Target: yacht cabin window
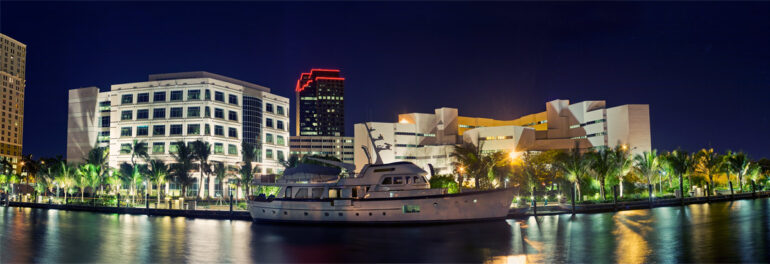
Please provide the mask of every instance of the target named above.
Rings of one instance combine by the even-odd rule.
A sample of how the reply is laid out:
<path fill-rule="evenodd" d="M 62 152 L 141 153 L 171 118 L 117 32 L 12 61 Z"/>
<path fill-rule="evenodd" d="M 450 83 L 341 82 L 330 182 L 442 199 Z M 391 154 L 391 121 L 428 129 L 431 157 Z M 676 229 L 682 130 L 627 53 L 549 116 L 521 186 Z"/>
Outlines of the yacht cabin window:
<path fill-rule="evenodd" d="M 284 198 L 292 198 L 292 187 L 286 187 L 285 192 Z"/>
<path fill-rule="evenodd" d="M 382 183 L 383 185 L 392 184 L 392 180 L 391 177 L 387 177 L 383 179 Z"/>
<path fill-rule="evenodd" d="M 393 177 L 393 184 L 403 184 L 403 178 L 401 177 Z"/>
<path fill-rule="evenodd" d="M 320 199 L 322 196 L 323 192 L 323 188 L 313 188 L 312 191 L 312 198 L 316 199 Z"/>
<path fill-rule="evenodd" d="M 300 188 L 297 192 L 294 198 L 300 199 L 304 199 L 307 198 L 308 192 L 307 188 Z"/>

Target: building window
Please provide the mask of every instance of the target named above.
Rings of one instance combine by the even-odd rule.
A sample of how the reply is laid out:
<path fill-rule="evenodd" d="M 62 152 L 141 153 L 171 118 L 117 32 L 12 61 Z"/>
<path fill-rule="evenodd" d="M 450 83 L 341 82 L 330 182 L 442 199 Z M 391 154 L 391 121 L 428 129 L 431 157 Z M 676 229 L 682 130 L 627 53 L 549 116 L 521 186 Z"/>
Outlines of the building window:
<path fill-rule="evenodd" d="M 157 108 L 153 109 L 153 119 L 165 119 L 166 117 L 165 110 L 167 109 L 163 108 Z"/>
<path fill-rule="evenodd" d="M 211 134 L 210 129 L 210 125 L 208 124 L 206 124 L 204 125 L 205 129 L 205 134 L 203 135 L 209 135 Z"/>
<path fill-rule="evenodd" d="M 138 126 L 137 129 L 137 136 L 148 136 L 148 126 Z"/>
<path fill-rule="evenodd" d="M 99 108 L 101 112 L 109 112 L 111 108 L 111 102 L 109 101 L 102 101 L 101 103 L 100 101 L 100 106 Z"/>
<path fill-rule="evenodd" d="M 274 140 L 273 139 L 273 134 L 267 133 L 266 132 L 265 141 L 267 143 L 273 144 Z"/>
<path fill-rule="evenodd" d="M 205 117 L 207 118 L 211 116 L 210 108 L 208 107 L 209 106 L 205 107 Z"/>
<path fill-rule="evenodd" d="M 139 109 L 141 110 L 137 110 L 137 120 L 144 119 L 148 119 L 149 117 L 149 110 L 147 109 Z"/>
<path fill-rule="evenodd" d="M 165 102 L 166 100 L 166 92 L 154 92 L 153 97 L 153 101 L 156 102 Z"/>
<path fill-rule="evenodd" d="M 238 154 L 237 150 L 237 146 L 233 144 L 229 144 L 228 147 L 228 154 L 231 155 L 236 155 Z"/>
<path fill-rule="evenodd" d="M 267 118 L 266 119 L 265 126 L 268 127 L 272 128 L 273 126 L 273 119 Z"/>
<path fill-rule="evenodd" d="M 200 117 L 200 107 L 189 107 L 188 106 L 187 113 L 188 118 L 193 117 Z"/>
<path fill-rule="evenodd" d="M 178 143 L 176 142 L 171 142 L 169 145 L 169 153 L 177 153 L 178 151 Z"/>
<path fill-rule="evenodd" d="M 188 100 L 200 100 L 200 90 L 188 90 Z"/>
<path fill-rule="evenodd" d="M 179 107 L 172 107 L 174 108 L 170 108 L 170 118 L 179 118 L 183 117 L 183 108 Z"/>
<path fill-rule="evenodd" d="M 170 135 L 181 135 L 182 133 L 182 126 L 181 124 L 177 124 L 175 125 L 170 125 Z"/>
<path fill-rule="evenodd" d="M 121 144 L 120 150 L 120 154 L 130 154 L 131 152 L 131 144 Z"/>
<path fill-rule="evenodd" d="M 214 117 L 217 118 L 225 119 L 224 118 L 224 113 L 223 109 L 217 108 L 215 108 L 215 113 Z"/>
<path fill-rule="evenodd" d="M 284 129 L 284 125 L 283 121 L 279 120 L 277 120 L 277 129 L 282 130 Z"/>
<path fill-rule="evenodd" d="M 149 93 L 141 93 L 137 94 L 137 103 L 145 103 L 149 102 Z"/>
<path fill-rule="evenodd" d="M 211 98 L 211 94 L 209 89 L 206 89 L 205 92 L 205 100 L 210 100 Z"/>
<path fill-rule="evenodd" d="M 277 136 L 277 140 L 276 144 L 279 145 L 283 146 L 285 144 L 284 139 L 284 137 L 280 135 Z"/>
<path fill-rule="evenodd" d="M 132 135 L 132 128 L 130 127 L 122 127 L 121 130 L 121 136 L 131 137 Z"/>
<path fill-rule="evenodd" d="M 188 124 L 187 129 L 187 134 L 190 135 L 199 135 L 200 133 L 200 124 Z"/>
<path fill-rule="evenodd" d="M 121 104 L 132 104 L 133 102 L 133 95 L 129 94 L 124 94 L 126 95 L 122 95 L 121 100 Z"/>
<path fill-rule="evenodd" d="M 163 142 L 155 142 L 153 143 L 152 152 L 154 154 L 164 154 L 165 152 L 165 143 Z"/>
<path fill-rule="evenodd" d="M 235 128 L 228 128 L 228 136 L 231 137 L 235 138 L 239 137 L 237 135 L 237 129 Z"/>
<path fill-rule="evenodd" d="M 223 144 L 221 143 L 215 143 L 214 148 L 214 154 L 223 154 L 224 152 L 223 148 Z"/>
<path fill-rule="evenodd" d="M 183 91 L 171 91 L 170 100 L 171 101 L 181 101 L 183 98 Z"/>
<path fill-rule="evenodd" d="M 222 126 L 215 125 L 214 128 L 214 132 L 216 136 L 224 136 L 224 131 Z"/>
<path fill-rule="evenodd" d="M 269 159 L 273 159 L 273 150 L 271 149 L 266 149 L 266 158 Z"/>
<path fill-rule="evenodd" d="M 238 99 L 236 95 L 229 95 L 229 100 L 228 100 L 230 104 L 238 105 Z"/>
<path fill-rule="evenodd" d="M 237 117 L 237 112 L 233 111 L 229 111 L 228 114 L 228 119 L 232 121 L 236 121 L 238 120 Z"/>
<path fill-rule="evenodd" d="M 224 102 L 224 94 L 223 92 L 219 92 L 215 91 L 215 100 L 217 101 Z"/>
<path fill-rule="evenodd" d="M 154 125 L 153 128 L 153 136 L 165 136 L 165 125 Z"/>
<path fill-rule="evenodd" d="M 101 119 L 101 127 L 104 128 L 109 128 L 110 126 L 110 116 L 102 116 Z"/>
<path fill-rule="evenodd" d="M 280 115 L 285 115 L 283 106 L 277 106 L 277 114 Z"/>
<path fill-rule="evenodd" d="M 267 103 L 266 104 L 265 111 L 268 112 L 272 113 L 273 111 L 273 104 Z"/>
<path fill-rule="evenodd" d="M 277 159 L 280 161 L 284 161 L 284 152 L 280 150 L 277 150 Z"/>
<path fill-rule="evenodd" d="M 121 112 L 121 120 L 132 120 L 132 111 L 130 110 L 125 110 Z"/>

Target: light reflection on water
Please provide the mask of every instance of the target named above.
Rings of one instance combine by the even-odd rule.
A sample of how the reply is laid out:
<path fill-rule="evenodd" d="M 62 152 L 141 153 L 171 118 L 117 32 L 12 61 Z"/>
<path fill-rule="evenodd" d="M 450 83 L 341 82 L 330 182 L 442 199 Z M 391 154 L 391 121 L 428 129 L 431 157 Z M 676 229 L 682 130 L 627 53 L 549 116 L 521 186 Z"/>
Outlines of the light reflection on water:
<path fill-rule="evenodd" d="M 770 262 L 770 209 L 770 200 L 763 199 L 678 207 L 672 207 L 598 214 L 542 216 L 525 219 L 493 222 L 405 227 L 374 227 L 304 226 L 257 224 L 250 222 L 107 214 L 21 208 L 0 208 L 0 263 L 31 262 L 97 262 L 101 263 L 192 262 L 216 263 L 229 262 L 478 262 L 505 263 L 577 262 L 586 263 L 709 262 Z"/>

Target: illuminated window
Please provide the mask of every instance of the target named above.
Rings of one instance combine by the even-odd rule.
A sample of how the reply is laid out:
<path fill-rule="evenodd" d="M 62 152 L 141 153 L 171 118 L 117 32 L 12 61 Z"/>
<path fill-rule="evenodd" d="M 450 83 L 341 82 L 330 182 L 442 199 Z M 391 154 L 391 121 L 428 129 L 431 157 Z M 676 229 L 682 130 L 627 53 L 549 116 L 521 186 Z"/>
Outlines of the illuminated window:
<path fill-rule="evenodd" d="M 188 124 L 187 129 L 187 134 L 190 135 L 199 135 L 200 133 L 200 124 Z"/>
<path fill-rule="evenodd" d="M 266 158 L 269 159 L 273 159 L 273 150 L 271 149 L 266 149 Z"/>
<path fill-rule="evenodd" d="M 274 141 L 273 140 L 273 134 L 267 133 L 266 132 L 265 141 L 267 143 L 271 143 L 271 145 Z"/>
<path fill-rule="evenodd" d="M 276 144 L 279 145 L 283 146 L 285 144 L 284 139 L 284 137 L 279 135 L 277 136 L 277 140 Z"/>
<path fill-rule="evenodd" d="M 132 111 L 130 110 L 126 110 L 121 112 L 121 120 L 132 120 Z"/>
<path fill-rule="evenodd" d="M 131 152 L 131 144 L 121 144 L 120 150 L 120 154 L 130 154 Z"/>
<path fill-rule="evenodd" d="M 122 95 L 121 99 L 121 103 L 124 104 L 132 104 L 133 102 L 133 95 L 129 94 L 124 94 L 126 95 Z"/>
<path fill-rule="evenodd" d="M 239 154 L 237 152 L 237 146 L 233 144 L 229 144 L 228 147 L 228 154 L 231 155 L 235 155 Z"/>
<path fill-rule="evenodd" d="M 132 136 L 132 128 L 130 127 L 122 127 L 121 130 L 121 136 L 125 136 L 129 137 Z"/>
<path fill-rule="evenodd" d="M 223 144 L 221 143 L 215 143 L 214 148 L 214 154 L 222 154 L 224 153 Z"/>
<path fill-rule="evenodd" d="M 165 153 L 165 143 L 163 142 L 154 142 L 153 145 L 152 150 L 153 154 L 161 154 Z"/>

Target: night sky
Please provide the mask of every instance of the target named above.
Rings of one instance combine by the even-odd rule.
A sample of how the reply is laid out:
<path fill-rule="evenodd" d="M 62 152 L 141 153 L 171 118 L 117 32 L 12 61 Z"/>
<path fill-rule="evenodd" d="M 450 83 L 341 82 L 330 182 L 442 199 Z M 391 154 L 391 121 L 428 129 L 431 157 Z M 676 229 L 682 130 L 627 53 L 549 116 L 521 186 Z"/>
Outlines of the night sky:
<path fill-rule="evenodd" d="M 738 3 L 497 3 L 422 3 L 300 2 L 278 3 L 246 2 L 120 2 L 29 3 L 1 1 L 0 6 L 0 31 L 28 45 L 24 151 L 37 157 L 66 154 L 67 89 L 96 85 L 107 91 L 110 84 L 145 81 L 148 74 L 204 70 L 270 87 L 274 93 L 294 100 L 293 89 L 299 74 L 312 68 L 339 68 L 346 79 L 346 130 L 352 136 L 352 124 L 367 121 L 397 121 L 397 113 L 431 112 L 438 107 L 457 107 L 460 115 L 509 119 L 545 110 L 545 102 L 553 99 L 586 100 L 606 100 L 608 105 L 650 104 L 653 147 L 664 150 L 680 147 L 690 150 L 711 146 L 719 151 L 744 150 L 754 157 L 770 157 L 770 126 L 768 110 L 770 78 L 770 2 Z"/>

